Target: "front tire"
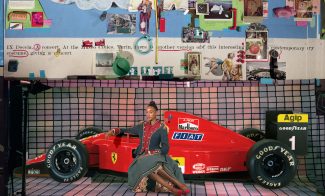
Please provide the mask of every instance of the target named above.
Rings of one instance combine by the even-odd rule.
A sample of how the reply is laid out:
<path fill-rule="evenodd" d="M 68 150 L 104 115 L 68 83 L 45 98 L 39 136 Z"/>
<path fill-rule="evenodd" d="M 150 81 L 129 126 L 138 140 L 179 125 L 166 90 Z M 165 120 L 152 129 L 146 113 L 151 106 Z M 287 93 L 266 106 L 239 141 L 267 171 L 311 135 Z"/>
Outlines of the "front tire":
<path fill-rule="evenodd" d="M 238 133 L 256 142 L 264 139 L 265 138 L 265 134 L 261 131 L 257 129 L 253 128 L 247 128 L 243 130 Z"/>
<path fill-rule="evenodd" d="M 80 132 L 78 134 L 76 137 L 77 140 L 83 139 L 94 135 L 99 134 L 105 132 L 101 129 L 96 127 L 88 127 L 84 129 Z"/>
<path fill-rule="evenodd" d="M 51 177 L 55 180 L 59 182 L 70 183 L 78 180 L 86 174 L 88 170 L 88 153 L 86 147 L 80 141 L 73 139 L 62 139 L 52 145 L 47 152 L 46 157 L 45 163 Z"/>
<path fill-rule="evenodd" d="M 287 185 L 294 177 L 296 173 L 297 167 L 297 161 L 294 153 L 288 148 L 277 140 L 265 139 L 254 144 L 252 148 L 248 151 L 247 156 L 247 161 L 246 165 L 252 179 L 257 183 L 266 188 L 279 188 Z"/>

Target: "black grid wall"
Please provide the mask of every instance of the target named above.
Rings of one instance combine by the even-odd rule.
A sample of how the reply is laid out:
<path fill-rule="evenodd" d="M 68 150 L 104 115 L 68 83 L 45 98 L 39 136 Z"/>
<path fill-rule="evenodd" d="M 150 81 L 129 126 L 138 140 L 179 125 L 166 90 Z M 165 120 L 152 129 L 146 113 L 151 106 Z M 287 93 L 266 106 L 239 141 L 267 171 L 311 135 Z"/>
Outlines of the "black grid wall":
<path fill-rule="evenodd" d="M 166 110 L 172 110 L 183 111 L 203 117 L 237 132 L 245 128 L 253 127 L 263 130 L 265 126 L 265 113 L 269 110 L 286 110 L 305 113 L 309 114 L 310 125 L 308 131 L 308 155 L 299 157 L 299 163 L 298 177 L 303 178 L 307 177 L 320 187 L 324 187 L 325 173 L 325 150 L 324 117 L 316 115 L 315 92 L 315 84 L 313 80 L 291 81 L 278 81 L 276 85 L 262 85 L 256 82 L 206 82 L 202 81 L 184 82 L 134 81 L 112 80 L 108 81 L 94 80 L 68 80 L 66 81 L 43 81 L 43 84 L 54 87 L 36 95 L 30 95 L 29 102 L 28 131 L 28 156 L 32 158 L 41 154 L 54 142 L 62 138 L 75 137 L 84 127 L 95 126 L 107 130 L 116 127 L 129 127 L 145 119 L 145 107 L 151 100 L 155 100 L 160 109 L 160 118 Z"/>

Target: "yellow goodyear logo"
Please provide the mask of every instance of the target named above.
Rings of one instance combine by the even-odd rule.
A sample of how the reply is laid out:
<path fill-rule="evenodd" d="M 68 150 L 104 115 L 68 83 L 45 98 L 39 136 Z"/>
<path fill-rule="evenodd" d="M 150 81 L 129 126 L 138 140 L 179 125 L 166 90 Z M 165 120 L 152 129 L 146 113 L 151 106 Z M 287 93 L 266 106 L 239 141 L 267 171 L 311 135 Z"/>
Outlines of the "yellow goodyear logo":
<path fill-rule="evenodd" d="M 184 172 L 185 174 L 185 157 L 173 157 L 171 158 L 177 162 L 179 167 L 181 168 L 183 174 Z"/>
<path fill-rule="evenodd" d="M 115 164 L 117 160 L 117 156 L 118 158 L 117 153 L 113 152 L 111 154 L 111 159 L 113 164 Z"/>
<path fill-rule="evenodd" d="M 308 114 L 279 114 L 277 120 L 277 122 L 282 123 L 294 123 L 292 122 L 299 123 L 308 123 Z"/>

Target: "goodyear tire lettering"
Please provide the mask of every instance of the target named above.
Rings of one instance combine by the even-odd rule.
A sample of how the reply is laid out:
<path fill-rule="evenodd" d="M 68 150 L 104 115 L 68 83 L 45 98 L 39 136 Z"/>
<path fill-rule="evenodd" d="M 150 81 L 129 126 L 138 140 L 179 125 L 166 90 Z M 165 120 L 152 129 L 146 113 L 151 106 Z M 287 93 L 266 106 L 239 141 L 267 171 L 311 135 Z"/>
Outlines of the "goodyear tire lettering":
<path fill-rule="evenodd" d="M 247 156 L 247 163 L 246 165 L 252 179 L 257 183 L 264 187 L 269 188 L 279 188 L 287 185 L 294 177 L 296 173 L 297 167 L 297 162 L 294 153 L 280 142 L 276 140 L 266 139 L 255 143 L 252 148 L 248 151 Z M 275 169 L 274 165 L 278 165 Z"/>
<path fill-rule="evenodd" d="M 55 180 L 59 182 L 73 182 L 81 178 L 87 173 L 88 169 L 88 153 L 86 147 L 80 141 L 73 139 L 63 139 L 53 144 L 48 151 L 46 155 L 46 159 L 45 164 L 49 171 L 51 177 Z M 61 156 L 65 156 L 66 151 L 71 153 L 69 154 L 73 154 L 73 158 L 69 157 L 65 157 L 76 163 L 73 165 L 69 165 L 69 162 L 63 163 L 56 161 L 59 153 Z"/>

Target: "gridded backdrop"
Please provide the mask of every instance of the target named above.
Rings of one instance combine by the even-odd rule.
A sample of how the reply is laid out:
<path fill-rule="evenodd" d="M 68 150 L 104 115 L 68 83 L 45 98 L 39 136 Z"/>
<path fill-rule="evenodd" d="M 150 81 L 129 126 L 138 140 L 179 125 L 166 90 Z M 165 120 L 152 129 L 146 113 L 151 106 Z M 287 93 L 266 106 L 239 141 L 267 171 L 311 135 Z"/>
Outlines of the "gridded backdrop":
<path fill-rule="evenodd" d="M 28 121 L 28 155 L 30 159 L 45 152 L 48 147 L 61 138 L 74 138 L 84 127 L 95 126 L 107 130 L 116 127 L 129 127 L 145 119 L 145 107 L 151 100 L 155 101 L 160 109 L 160 116 L 161 120 L 165 110 L 172 110 L 183 111 L 197 115 L 224 126 L 236 132 L 251 127 L 265 131 L 265 118 L 267 110 L 286 110 L 305 113 L 309 114 L 308 145 L 308 154 L 304 156 L 298 156 L 299 162 L 298 177 L 302 179 L 306 177 L 317 185 L 320 190 L 324 189 L 325 173 L 325 147 L 324 116 L 316 116 L 315 89 L 315 80 L 289 81 L 279 81 L 274 85 L 262 85 L 257 82 L 218 82 L 194 81 L 188 82 L 154 81 L 110 80 L 65 80 L 61 81 L 41 81 L 52 88 L 36 95 L 30 95 L 28 107 L 29 112 Z"/>

